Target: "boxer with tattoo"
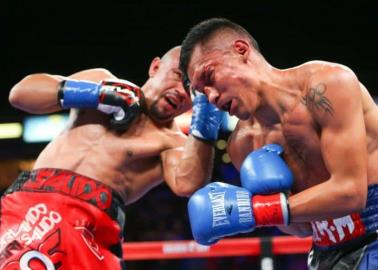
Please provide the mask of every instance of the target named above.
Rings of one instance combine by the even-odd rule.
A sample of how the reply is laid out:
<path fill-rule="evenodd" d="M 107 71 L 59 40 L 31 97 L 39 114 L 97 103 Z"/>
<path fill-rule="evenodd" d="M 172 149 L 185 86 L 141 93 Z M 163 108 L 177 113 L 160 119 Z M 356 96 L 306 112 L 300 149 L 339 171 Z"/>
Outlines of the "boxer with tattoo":
<path fill-rule="evenodd" d="M 250 231 L 259 226 L 278 226 L 287 233 L 313 236 L 313 248 L 309 258 L 309 269 L 376 269 L 378 262 L 378 109 L 368 91 L 359 81 L 355 73 L 344 65 L 323 61 L 312 61 L 287 69 L 278 69 L 269 64 L 260 51 L 257 42 L 243 27 L 226 19 L 214 18 L 199 23 L 190 30 L 182 44 L 180 67 L 186 84 L 207 96 L 210 103 L 238 117 L 240 121 L 229 139 L 228 149 L 232 162 L 240 171 L 241 187 L 231 186 L 224 183 L 212 183 L 196 192 L 189 200 L 189 213 L 193 233 L 196 240 L 205 244 L 212 244 L 224 236 Z"/>

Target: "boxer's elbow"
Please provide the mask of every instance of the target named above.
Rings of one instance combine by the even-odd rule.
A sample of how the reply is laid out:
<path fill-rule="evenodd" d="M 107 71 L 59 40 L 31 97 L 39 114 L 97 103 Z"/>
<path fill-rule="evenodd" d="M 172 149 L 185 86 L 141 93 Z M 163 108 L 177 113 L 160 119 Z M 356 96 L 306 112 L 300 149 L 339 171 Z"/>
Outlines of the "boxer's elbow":
<path fill-rule="evenodd" d="M 174 191 L 175 195 L 179 196 L 180 197 L 185 197 L 189 198 L 193 193 L 192 191 L 185 189 L 179 189 Z"/>
<path fill-rule="evenodd" d="M 181 176 L 183 177 L 176 177 L 175 185 L 173 189 L 172 189 L 174 193 L 178 196 L 183 197 L 190 197 L 199 187 L 199 185 L 195 183 L 191 182 L 192 181 L 188 178 L 186 177 Z"/>
<path fill-rule="evenodd" d="M 42 74 L 32 74 L 25 77 L 19 82 L 13 86 L 9 93 L 8 100 L 11 105 L 16 108 L 18 108 L 22 110 L 27 110 L 28 100 L 30 96 L 31 93 L 33 93 L 31 86 L 32 85 L 34 81 L 38 80 L 37 76 L 38 77 L 40 77 L 44 75 Z"/>
<path fill-rule="evenodd" d="M 8 98 L 9 103 L 14 107 L 18 108 L 21 106 L 22 106 L 23 95 L 24 89 L 23 91 L 23 86 L 21 82 L 20 82 L 13 86 L 13 87 L 10 92 Z"/>
<path fill-rule="evenodd" d="M 346 209 L 349 213 L 352 212 L 359 212 L 363 210 L 366 206 L 367 194 L 367 190 L 366 186 L 362 187 L 359 183 L 352 182 L 348 184 L 344 184 L 344 188 L 337 187 L 341 192 L 341 200 L 343 202 L 339 205 L 344 205 Z"/>
<path fill-rule="evenodd" d="M 351 199 L 353 202 L 351 206 L 352 212 L 361 212 L 366 206 L 366 194 L 363 194 L 363 192 L 359 192 L 361 193 L 357 193 L 351 196 Z"/>
<path fill-rule="evenodd" d="M 173 190 L 173 191 L 177 196 L 184 197 L 189 197 L 194 193 L 196 189 L 192 186 L 184 183 L 178 183 Z"/>
<path fill-rule="evenodd" d="M 32 74 L 25 77 L 12 88 L 9 93 L 8 100 L 10 104 L 14 107 L 27 112 L 31 113 L 40 114 L 54 112 L 59 110 L 57 95 L 59 83 L 63 80 L 57 76 L 44 73 L 35 73 L 37 74 Z"/>

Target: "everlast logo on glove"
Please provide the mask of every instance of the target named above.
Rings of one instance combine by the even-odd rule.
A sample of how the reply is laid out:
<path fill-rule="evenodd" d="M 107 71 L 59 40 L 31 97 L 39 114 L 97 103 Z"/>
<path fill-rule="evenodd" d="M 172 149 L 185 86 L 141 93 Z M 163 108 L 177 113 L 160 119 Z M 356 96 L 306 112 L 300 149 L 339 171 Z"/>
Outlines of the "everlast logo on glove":
<path fill-rule="evenodd" d="M 251 205 L 249 192 L 245 191 L 237 191 L 236 193 L 237 203 L 239 215 L 239 223 L 250 223 L 253 221 Z"/>
<path fill-rule="evenodd" d="M 219 226 L 226 225 L 230 224 L 227 218 L 225 207 L 225 200 L 224 195 L 225 197 L 225 192 L 215 192 L 213 193 L 209 193 L 209 196 L 212 204 L 213 222 L 213 228 Z"/>

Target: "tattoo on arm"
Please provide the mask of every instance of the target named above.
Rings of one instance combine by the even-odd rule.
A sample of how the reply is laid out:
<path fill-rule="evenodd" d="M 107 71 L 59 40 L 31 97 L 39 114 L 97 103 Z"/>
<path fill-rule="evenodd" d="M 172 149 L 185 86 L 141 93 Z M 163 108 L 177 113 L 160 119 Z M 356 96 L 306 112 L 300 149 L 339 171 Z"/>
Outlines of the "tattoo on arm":
<path fill-rule="evenodd" d="M 324 84 L 319 84 L 313 88 L 310 88 L 307 94 L 303 97 L 302 96 L 301 102 L 310 110 L 322 110 L 332 115 L 334 111 L 331 101 L 325 96 L 326 89 L 326 85 Z"/>

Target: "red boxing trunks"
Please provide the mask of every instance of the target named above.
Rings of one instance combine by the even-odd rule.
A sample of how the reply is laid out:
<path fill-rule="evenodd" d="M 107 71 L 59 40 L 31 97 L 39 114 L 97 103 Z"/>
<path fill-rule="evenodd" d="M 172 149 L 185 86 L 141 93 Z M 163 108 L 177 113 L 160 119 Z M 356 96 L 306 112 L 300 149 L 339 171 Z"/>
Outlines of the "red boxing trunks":
<path fill-rule="evenodd" d="M 0 269 L 8 270 L 24 269 L 28 270 L 103 269 L 124 269 L 122 258 L 122 239 L 124 220 L 124 210 L 122 201 L 116 193 L 109 187 L 97 181 L 70 171 L 57 169 L 40 169 L 30 172 L 23 172 L 5 193 L 1 199 L 0 210 Z"/>
<path fill-rule="evenodd" d="M 313 248 L 309 255 L 308 266 L 310 270 L 349 269 L 357 270 L 374 269 L 378 269 L 378 189 L 378 184 L 368 186 L 366 207 L 360 213 L 356 213 L 335 219 L 312 222 L 313 234 Z"/>

